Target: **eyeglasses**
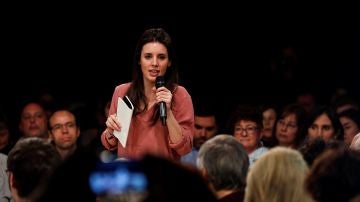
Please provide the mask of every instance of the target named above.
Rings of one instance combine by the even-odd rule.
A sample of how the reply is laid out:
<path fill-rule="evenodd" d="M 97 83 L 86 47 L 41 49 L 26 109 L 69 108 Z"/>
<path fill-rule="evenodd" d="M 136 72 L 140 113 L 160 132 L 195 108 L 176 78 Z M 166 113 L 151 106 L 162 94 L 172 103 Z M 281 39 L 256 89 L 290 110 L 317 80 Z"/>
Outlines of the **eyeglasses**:
<path fill-rule="evenodd" d="M 61 124 L 56 124 L 52 127 L 52 131 L 54 132 L 61 131 L 64 126 L 66 129 L 74 129 L 76 126 L 77 125 L 73 122 L 67 122 L 69 123 Z"/>
<path fill-rule="evenodd" d="M 277 123 L 278 124 L 282 127 L 286 126 L 284 127 L 289 128 L 293 129 L 297 128 L 297 125 L 293 123 L 287 123 L 283 120 L 280 119 Z"/>
<path fill-rule="evenodd" d="M 235 131 L 233 132 L 237 133 L 241 133 L 240 134 L 244 132 L 246 132 L 246 134 L 254 134 L 258 129 L 258 127 L 254 126 L 248 126 L 250 127 L 243 128 L 239 127 L 235 127 Z"/>

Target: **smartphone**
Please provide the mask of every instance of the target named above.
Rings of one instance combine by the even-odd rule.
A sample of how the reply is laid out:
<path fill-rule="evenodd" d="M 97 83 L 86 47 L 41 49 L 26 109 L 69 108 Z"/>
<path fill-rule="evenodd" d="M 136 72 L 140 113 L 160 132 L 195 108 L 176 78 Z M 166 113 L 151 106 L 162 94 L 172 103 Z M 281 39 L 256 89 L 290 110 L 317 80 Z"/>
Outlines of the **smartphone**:
<path fill-rule="evenodd" d="M 89 181 L 90 187 L 95 194 L 99 197 L 101 201 L 142 201 L 146 197 L 147 193 L 148 180 L 144 172 L 140 161 L 129 160 L 123 161 L 116 161 L 108 163 L 102 163 L 97 166 L 96 169 L 92 171 L 89 177 Z"/>

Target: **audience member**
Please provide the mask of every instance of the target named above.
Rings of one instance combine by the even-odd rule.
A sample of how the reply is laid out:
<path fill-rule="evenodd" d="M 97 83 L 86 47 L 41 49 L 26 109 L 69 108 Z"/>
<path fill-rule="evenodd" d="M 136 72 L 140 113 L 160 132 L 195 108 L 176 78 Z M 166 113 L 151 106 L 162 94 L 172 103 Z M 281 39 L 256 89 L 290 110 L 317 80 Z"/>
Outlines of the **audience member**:
<path fill-rule="evenodd" d="M 278 146 L 291 147 L 289 148 L 297 149 L 304 140 L 306 136 L 307 113 L 303 107 L 295 103 L 296 104 L 290 104 L 286 105 L 282 111 L 280 116 L 276 123 L 275 130 L 275 135 L 276 140 L 275 141 Z"/>
<path fill-rule="evenodd" d="M 260 106 L 260 110 L 262 113 L 263 121 L 262 119 L 263 125 L 263 132 L 262 137 L 261 139 L 265 147 L 273 147 L 275 143 L 274 142 L 273 132 L 277 118 L 278 114 L 277 112 L 277 108 L 273 105 L 262 105 L 264 106 Z"/>
<path fill-rule="evenodd" d="M 312 138 L 320 137 L 327 141 L 331 139 L 343 140 L 343 128 L 336 113 L 335 112 L 332 108 L 325 106 L 318 106 L 313 112 L 310 116 L 307 128 L 308 132 L 307 137 Z"/>
<path fill-rule="evenodd" d="M 7 169 L 9 173 L 9 180 L 11 191 L 14 201 L 18 202 L 23 201 L 36 201 L 46 191 L 47 183 L 50 177 L 61 162 L 61 157 L 53 146 L 49 142 L 37 137 L 29 137 L 27 138 L 23 138 L 18 141 L 8 155 L 7 164 Z"/>
<path fill-rule="evenodd" d="M 80 129 L 77 125 L 76 119 L 73 113 L 67 110 L 57 110 L 49 117 L 50 136 L 53 142 L 55 147 L 59 153 L 63 160 L 67 158 L 74 153 L 77 148 L 77 140 L 80 134 Z"/>
<path fill-rule="evenodd" d="M 207 106 L 207 104 L 203 103 L 196 103 L 195 108 L 195 128 L 193 140 L 193 146 L 192 151 L 184 156 L 182 156 L 181 161 L 186 164 L 190 164 L 191 165 L 196 166 L 196 161 L 197 155 L 201 146 L 206 141 L 216 135 L 218 128 L 218 126 L 215 113 L 212 106 Z"/>
<path fill-rule="evenodd" d="M 200 149 L 197 161 L 197 165 L 205 179 L 209 182 L 209 186 L 216 194 L 218 199 L 223 202 L 238 201 L 243 201 L 247 174 L 249 165 L 249 161 L 247 153 L 244 148 L 233 136 L 222 134 L 214 137 L 206 141 Z"/>
<path fill-rule="evenodd" d="M 305 180 L 309 170 L 306 162 L 298 151 L 284 147 L 275 147 L 258 159 L 250 170 L 247 177 L 247 182 L 245 194 L 245 202 L 304 202 L 313 201 L 309 193 L 306 192 L 305 185 Z"/>
<path fill-rule="evenodd" d="M 43 108 L 40 104 L 32 102 L 27 104 L 26 104 L 21 113 L 19 128 L 21 133 L 23 134 L 23 137 L 38 137 L 46 139 L 50 138 L 49 137 L 47 125 L 47 115 Z"/>
<path fill-rule="evenodd" d="M 8 125 L 5 120 L 1 119 L 0 120 L 0 153 L 7 155 L 13 146 L 14 145 L 14 141 L 12 137 L 11 136 L 8 126 Z"/>
<path fill-rule="evenodd" d="M 352 109 L 348 109 L 338 114 L 339 119 L 342 125 L 344 132 L 344 142 L 347 147 L 349 147 L 354 138 L 357 134 L 360 134 L 360 113 L 358 110 Z"/>
<path fill-rule="evenodd" d="M 85 149 L 78 150 L 74 153 L 65 159 L 59 167 L 55 171 L 51 177 L 48 181 L 48 186 L 46 192 L 37 202 L 78 202 L 82 201 L 87 202 L 96 202 L 96 195 L 91 191 L 89 183 L 89 177 L 91 173 L 99 162 L 99 160 L 94 151 L 84 148 Z"/>
<path fill-rule="evenodd" d="M 303 156 L 304 159 L 307 163 L 309 167 L 311 166 L 316 158 L 329 149 L 337 149 L 341 147 L 345 147 L 345 146 L 342 141 L 332 139 L 328 141 L 326 141 L 323 139 L 319 137 L 315 138 L 306 138 L 304 142 L 300 145 L 299 150 Z"/>
<path fill-rule="evenodd" d="M 342 148 L 337 149 L 332 149 L 327 151 L 318 157 L 311 168 L 310 173 L 306 179 L 306 186 L 309 191 L 312 195 L 315 200 L 319 202 L 342 202 L 349 201 L 359 195 L 360 195 L 360 153 L 356 151 L 348 150 Z"/>
<path fill-rule="evenodd" d="M 268 151 L 268 148 L 264 147 L 261 141 L 263 125 L 262 127 L 262 115 L 258 109 L 254 107 L 248 106 L 239 106 L 231 118 L 229 122 L 232 129 L 232 133 L 234 136 L 244 147 L 249 156 L 249 163 L 251 167 L 254 162 L 262 155 Z"/>

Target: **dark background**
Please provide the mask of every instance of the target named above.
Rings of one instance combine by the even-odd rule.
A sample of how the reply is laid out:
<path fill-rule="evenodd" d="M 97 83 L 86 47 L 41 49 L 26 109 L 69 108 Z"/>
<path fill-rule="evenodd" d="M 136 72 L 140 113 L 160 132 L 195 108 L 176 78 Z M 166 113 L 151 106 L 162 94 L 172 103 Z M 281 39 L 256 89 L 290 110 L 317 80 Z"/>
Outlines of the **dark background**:
<path fill-rule="evenodd" d="M 59 102 L 80 101 L 91 105 L 110 99 L 115 86 L 131 80 L 131 66 L 135 45 L 142 32 L 149 27 L 164 27 L 172 37 L 177 53 L 181 82 L 195 99 L 213 100 L 225 115 L 237 105 L 243 103 L 262 104 L 268 102 L 287 103 L 293 101 L 298 93 L 309 90 L 315 94 L 319 103 L 327 104 L 337 88 L 346 88 L 354 97 L 359 98 L 358 84 L 359 52 L 360 48 L 358 20 L 352 10 L 302 10 L 291 8 L 285 9 L 268 9 L 264 11 L 256 9 L 252 12 L 243 13 L 246 9 L 235 9 L 218 7 L 189 9 L 176 8 L 182 12 L 173 12 L 167 7 L 166 12 L 150 5 L 141 9 L 128 10 L 124 7 L 101 6 L 93 5 L 89 7 L 81 5 L 60 7 L 51 5 L 45 9 L 37 9 L 27 10 L 25 5 L 19 10 L 15 9 L 3 18 L 2 41 L 1 90 L 2 94 L 1 105 L 6 114 L 11 117 L 22 101 L 30 96 L 36 96 L 46 92 L 55 96 Z M 300 64 L 296 70 L 293 79 L 285 80 L 275 73 L 270 71 L 269 63 L 272 56 L 277 55 L 279 49 L 287 44 L 291 44 L 296 48 Z"/>

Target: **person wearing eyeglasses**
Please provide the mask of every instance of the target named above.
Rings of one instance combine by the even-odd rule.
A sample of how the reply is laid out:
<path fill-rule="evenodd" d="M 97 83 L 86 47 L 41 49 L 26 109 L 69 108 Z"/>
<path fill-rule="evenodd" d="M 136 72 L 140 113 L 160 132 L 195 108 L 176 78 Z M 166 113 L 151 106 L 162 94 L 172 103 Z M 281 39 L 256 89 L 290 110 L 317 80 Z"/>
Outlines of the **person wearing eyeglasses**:
<path fill-rule="evenodd" d="M 305 139 L 306 133 L 307 116 L 307 112 L 304 107 L 296 103 L 292 103 L 285 106 L 282 111 L 275 125 L 275 133 L 274 137 L 276 138 L 275 143 L 278 146 L 289 147 L 294 149 L 298 149 Z"/>
<path fill-rule="evenodd" d="M 263 146 L 263 144 L 261 141 L 263 126 L 262 119 L 262 115 L 260 111 L 256 107 L 248 106 L 239 106 L 233 115 L 229 122 L 232 129 L 232 133 L 237 140 L 242 144 L 246 151 L 249 157 L 249 166 L 251 167 L 256 160 L 262 155 L 268 151 L 268 148 Z"/>
<path fill-rule="evenodd" d="M 74 153 L 77 148 L 77 140 L 80 134 L 80 129 L 77 125 L 76 120 L 74 114 L 67 110 L 59 110 L 54 112 L 51 116 L 49 120 L 50 132 L 50 136 L 54 144 L 62 159 L 66 159 L 67 158 Z"/>

